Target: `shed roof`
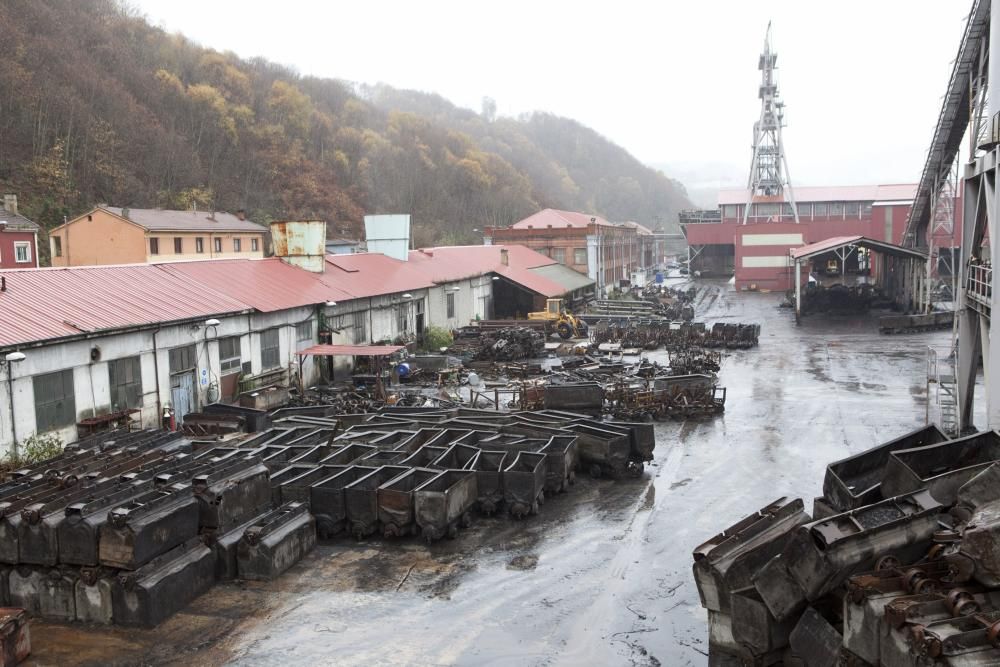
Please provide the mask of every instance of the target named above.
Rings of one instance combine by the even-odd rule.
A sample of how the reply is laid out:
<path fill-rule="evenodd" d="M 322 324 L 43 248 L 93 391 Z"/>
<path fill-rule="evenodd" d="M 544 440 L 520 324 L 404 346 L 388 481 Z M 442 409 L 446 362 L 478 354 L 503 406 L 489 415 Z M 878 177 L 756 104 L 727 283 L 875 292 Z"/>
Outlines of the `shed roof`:
<path fill-rule="evenodd" d="M 298 352 L 299 355 L 312 355 L 355 356 L 388 356 L 404 349 L 404 346 L 390 345 L 350 345 L 328 344 L 319 344 Z"/>
<path fill-rule="evenodd" d="M 167 271 L 156 265 L 120 265 L 112 266 L 6 270 L 0 272 L 6 281 L 6 290 L 0 293 L 0 347 L 164 322 L 178 321 L 249 310 L 249 306 L 188 277 Z"/>
<path fill-rule="evenodd" d="M 822 241 L 796 248 L 790 250 L 791 257 L 796 260 L 806 259 L 844 247 L 851 246 L 857 246 L 867 248 L 874 251 L 890 255 L 926 260 L 927 255 L 918 251 L 901 246 L 860 236 L 831 237 Z"/>
<path fill-rule="evenodd" d="M 591 279 L 587 276 L 564 265 L 556 263 L 549 265 L 537 267 L 530 269 L 532 273 L 558 284 L 563 287 L 564 292 L 572 292 L 593 285 L 595 281 Z"/>
<path fill-rule="evenodd" d="M 515 229 L 524 229 L 529 227 L 538 228 L 546 228 L 550 225 L 555 228 L 565 227 L 584 228 L 591 224 L 610 225 L 608 221 L 597 215 L 546 208 L 512 225 Z"/>
<path fill-rule="evenodd" d="M 6 223 L 6 228 L 10 230 L 38 232 L 41 227 L 36 223 L 18 213 L 14 213 L 6 210 L 0 206 L 0 223 Z"/>

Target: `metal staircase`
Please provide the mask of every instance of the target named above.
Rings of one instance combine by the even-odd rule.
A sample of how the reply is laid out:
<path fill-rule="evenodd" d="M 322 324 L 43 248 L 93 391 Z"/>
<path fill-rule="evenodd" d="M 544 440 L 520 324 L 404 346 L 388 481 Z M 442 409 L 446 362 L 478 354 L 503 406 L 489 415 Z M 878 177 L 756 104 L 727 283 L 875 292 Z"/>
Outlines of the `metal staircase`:
<path fill-rule="evenodd" d="M 953 346 L 943 364 L 939 362 L 938 354 L 935 349 L 927 347 L 927 391 L 926 420 L 929 425 L 936 416 L 940 429 L 950 437 L 956 437 L 958 433 L 957 397 L 954 367 L 955 350 Z M 934 385 L 934 398 L 933 402 L 936 406 L 935 414 L 932 415 L 931 385 Z"/>

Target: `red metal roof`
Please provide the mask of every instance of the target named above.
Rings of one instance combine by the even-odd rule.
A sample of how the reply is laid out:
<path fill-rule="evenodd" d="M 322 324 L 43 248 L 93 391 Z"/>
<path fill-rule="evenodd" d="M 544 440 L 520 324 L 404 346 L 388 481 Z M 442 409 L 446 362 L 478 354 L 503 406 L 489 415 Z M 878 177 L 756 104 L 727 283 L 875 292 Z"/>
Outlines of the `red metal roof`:
<path fill-rule="evenodd" d="M 6 291 L 0 292 L 0 346 L 8 346 L 87 333 L 189 319 L 249 310 L 246 304 L 182 275 L 164 271 L 156 265 L 120 265 L 114 266 L 5 270 L 0 273 L 6 280 Z"/>
<path fill-rule="evenodd" d="M 838 201 L 901 201 L 912 200 L 916 194 L 917 184 L 889 184 L 878 185 L 810 187 L 793 187 L 793 193 L 797 202 L 804 203 Z M 720 189 L 718 199 L 719 205 L 738 204 L 745 204 L 749 196 L 749 190 L 742 188 Z M 755 197 L 754 202 L 788 201 L 787 190 L 782 196 L 772 197 Z"/>
<path fill-rule="evenodd" d="M 524 246 L 518 245 L 490 245 L 486 246 L 451 246 L 427 248 L 409 252 L 410 264 L 427 275 L 429 279 L 436 283 L 452 282 L 489 273 L 496 273 L 521 286 L 548 297 L 558 297 L 566 292 L 566 288 L 553 280 L 534 273 L 529 269 L 556 264 L 556 261 Z M 502 264 L 502 250 L 507 250 L 507 265 Z"/>
<path fill-rule="evenodd" d="M 157 265 L 166 272 L 182 276 L 207 285 L 262 312 L 271 312 L 279 310 L 354 298 L 351 293 L 324 279 L 324 275 L 315 273 L 286 264 L 279 258 L 262 259 L 241 259 L 180 262 Z"/>
<path fill-rule="evenodd" d="M 432 287 L 433 283 L 427 276 L 409 263 L 398 260 L 379 253 L 361 253 L 349 255 L 326 255 L 327 271 L 319 277 L 325 284 L 341 289 L 356 298 L 363 298 Z"/>
<path fill-rule="evenodd" d="M 530 227 L 537 228 L 546 228 L 550 225 L 555 228 L 576 227 L 586 227 L 591 224 L 610 225 L 608 221 L 599 216 L 583 213 L 546 208 L 512 225 L 513 228 L 522 229 Z"/>
<path fill-rule="evenodd" d="M 404 349 L 404 346 L 382 345 L 341 345 L 319 344 L 298 352 L 297 355 L 369 356 L 388 356 Z"/>

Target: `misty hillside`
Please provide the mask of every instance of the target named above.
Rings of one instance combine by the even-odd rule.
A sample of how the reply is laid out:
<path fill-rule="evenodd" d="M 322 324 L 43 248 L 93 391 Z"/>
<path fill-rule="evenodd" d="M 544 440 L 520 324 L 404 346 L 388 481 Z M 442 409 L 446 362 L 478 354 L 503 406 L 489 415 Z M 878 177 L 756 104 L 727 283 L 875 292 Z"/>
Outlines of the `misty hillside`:
<path fill-rule="evenodd" d="M 468 242 L 479 237 L 472 229 L 512 223 L 544 206 L 596 212 L 612 220 L 633 220 L 653 227 L 675 223 L 677 210 L 691 206 L 681 185 L 637 161 L 623 149 L 575 121 L 539 112 L 515 119 L 495 116 L 487 102 L 480 113 L 456 107 L 439 96 L 378 86 L 355 86 L 334 80 L 302 77 L 288 68 L 259 58 L 244 60 L 208 49 L 154 27 L 114 0 L 5 0 L 0 6 L 3 54 L 0 58 L 0 190 L 18 192 L 24 214 L 49 227 L 100 202 L 138 207 L 211 207 L 223 210 L 245 209 L 259 222 L 283 218 L 320 218 L 330 222 L 330 236 L 359 236 L 364 213 L 401 212 L 413 214 L 417 244 Z"/>

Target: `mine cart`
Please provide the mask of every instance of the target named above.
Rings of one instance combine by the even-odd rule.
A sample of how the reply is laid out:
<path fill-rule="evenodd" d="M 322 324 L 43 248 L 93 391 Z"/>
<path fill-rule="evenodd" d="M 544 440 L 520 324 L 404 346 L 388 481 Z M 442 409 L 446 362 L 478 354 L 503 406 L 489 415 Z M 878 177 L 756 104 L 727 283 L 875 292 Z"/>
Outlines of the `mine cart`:
<path fill-rule="evenodd" d="M 470 512 L 478 497 L 476 472 L 471 470 L 445 470 L 416 489 L 414 496 L 415 519 L 428 543 L 446 536 L 453 538 L 457 533 L 459 524 L 466 528 L 471 522 Z"/>
<path fill-rule="evenodd" d="M 399 462 L 399 465 L 407 467 L 429 467 L 431 463 L 442 455 L 446 450 L 446 448 L 432 445 L 423 445 L 417 449 L 407 457 Z"/>
<path fill-rule="evenodd" d="M 467 465 L 467 469 L 474 470 L 477 476 L 478 498 L 478 506 L 480 511 L 487 516 L 493 514 L 503 500 L 503 470 L 507 462 L 512 460 L 514 454 L 509 454 L 503 451 L 496 451 L 480 450 L 473 460 Z"/>
<path fill-rule="evenodd" d="M 343 488 L 347 519 L 350 524 L 352 532 L 358 540 L 372 534 L 378 526 L 378 514 L 377 491 L 380 486 L 409 470 L 409 468 L 398 466 L 383 466 Z"/>
<path fill-rule="evenodd" d="M 462 469 L 466 468 L 479 452 L 479 448 L 467 445 L 459 444 L 453 444 L 440 456 L 433 462 L 430 467 L 444 469 Z"/>
<path fill-rule="evenodd" d="M 314 469 L 316 465 L 305 463 L 300 463 L 296 464 L 290 464 L 271 474 L 270 479 L 272 502 L 275 505 L 281 505 L 281 486 L 291 480 Z"/>
<path fill-rule="evenodd" d="M 394 464 L 401 460 L 407 456 L 406 452 L 391 450 L 378 450 L 367 455 L 358 461 L 361 465 L 368 465 L 376 467 L 384 465 Z"/>
<path fill-rule="evenodd" d="M 578 462 L 577 436 L 557 436 L 550 439 L 538 452 L 546 454 L 546 476 L 545 491 L 552 493 L 563 492 L 567 490 L 569 485 L 575 481 L 575 472 Z"/>
<path fill-rule="evenodd" d="M 347 517 L 344 490 L 347 486 L 376 471 L 376 468 L 357 465 L 352 465 L 343 470 L 313 484 L 310 488 L 310 511 L 316 517 L 317 531 L 321 538 L 326 539 L 345 529 Z"/>
<path fill-rule="evenodd" d="M 513 461 L 504 471 L 502 480 L 504 493 L 504 500 L 511 515 L 515 517 L 522 517 L 530 514 L 534 515 L 538 513 L 538 508 L 544 501 L 544 490 L 546 478 L 546 454 L 531 452 L 520 452 Z"/>
<path fill-rule="evenodd" d="M 414 493 L 417 488 L 430 480 L 443 473 L 439 470 L 433 470 L 425 468 L 413 468 L 382 485 L 377 491 L 378 517 L 385 537 L 395 537 L 419 533 L 419 526 L 415 523 L 414 504 Z"/>
<path fill-rule="evenodd" d="M 302 470 L 298 475 L 287 479 L 280 484 L 280 501 L 274 505 L 291 502 L 301 502 L 309 505 L 312 486 L 318 482 L 325 480 L 347 469 L 347 466 L 327 465 L 323 464 Z"/>
<path fill-rule="evenodd" d="M 544 387 L 543 403 L 546 409 L 560 409 L 573 410 L 593 414 L 598 414 L 602 411 L 604 402 L 604 388 L 596 382 L 581 382 L 579 383 L 549 384 Z"/>
<path fill-rule="evenodd" d="M 315 521 L 304 504 L 292 502 L 284 505 L 262 516 L 246 529 L 237 546 L 237 567 L 239 578 L 247 580 L 274 580 L 315 547 L 316 539 Z"/>
<path fill-rule="evenodd" d="M 632 453 L 632 458 L 642 462 L 652 461 L 655 447 L 655 436 L 653 424 L 641 422 L 631 422 L 609 421 L 602 423 L 602 427 L 607 428 L 613 427 L 620 428 L 627 428 L 630 434 L 630 441 Z"/>
<path fill-rule="evenodd" d="M 579 459 L 593 477 L 609 476 L 618 479 L 628 472 L 632 451 L 630 437 L 618 430 L 610 430 L 587 423 L 573 423 L 568 427 L 578 438 Z"/>
<path fill-rule="evenodd" d="M 319 462 L 325 465 L 349 465 L 368 455 L 377 449 L 369 445 L 359 444 L 349 444 L 335 451 Z"/>
<path fill-rule="evenodd" d="M 909 493 L 922 488 L 927 489 L 934 498 L 945 505 L 955 503 L 958 489 L 973 477 L 996 461 L 1000 461 L 1000 434 L 991 430 L 948 441 L 910 449 L 894 451 L 889 456 L 882 481 L 882 495 L 888 497 Z"/>

